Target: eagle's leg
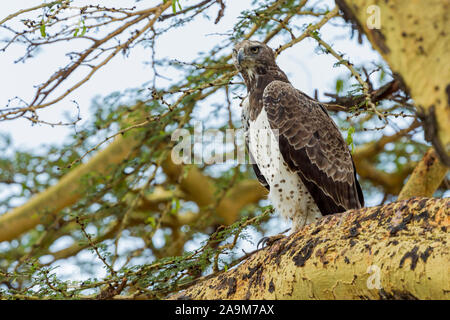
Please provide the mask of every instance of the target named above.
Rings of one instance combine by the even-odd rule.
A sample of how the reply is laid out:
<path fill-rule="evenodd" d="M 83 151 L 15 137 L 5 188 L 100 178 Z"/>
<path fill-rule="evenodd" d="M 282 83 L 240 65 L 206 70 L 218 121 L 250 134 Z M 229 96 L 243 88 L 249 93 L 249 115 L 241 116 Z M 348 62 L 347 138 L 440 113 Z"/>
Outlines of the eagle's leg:
<path fill-rule="evenodd" d="M 307 225 L 313 223 L 315 223 L 323 217 L 319 209 L 314 205 L 312 205 L 312 201 L 308 201 L 302 208 L 300 212 L 295 215 L 291 218 L 293 223 L 293 232 L 297 231 L 301 229 Z"/>

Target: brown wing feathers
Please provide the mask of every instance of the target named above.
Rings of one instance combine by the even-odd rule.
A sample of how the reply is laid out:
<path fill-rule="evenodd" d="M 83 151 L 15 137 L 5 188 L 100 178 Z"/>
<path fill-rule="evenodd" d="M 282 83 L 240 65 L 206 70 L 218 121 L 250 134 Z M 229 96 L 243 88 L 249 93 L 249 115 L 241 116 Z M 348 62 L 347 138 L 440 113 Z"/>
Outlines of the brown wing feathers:
<path fill-rule="evenodd" d="M 297 173 L 311 194 L 323 215 L 340 212 L 354 208 L 360 208 L 364 202 L 361 189 L 356 178 L 353 162 L 347 146 L 334 122 L 322 108 L 319 103 L 311 99 L 297 90 L 289 83 L 278 81 L 273 81 L 264 89 L 263 104 L 271 127 L 279 136 L 280 151 L 291 170 Z"/>

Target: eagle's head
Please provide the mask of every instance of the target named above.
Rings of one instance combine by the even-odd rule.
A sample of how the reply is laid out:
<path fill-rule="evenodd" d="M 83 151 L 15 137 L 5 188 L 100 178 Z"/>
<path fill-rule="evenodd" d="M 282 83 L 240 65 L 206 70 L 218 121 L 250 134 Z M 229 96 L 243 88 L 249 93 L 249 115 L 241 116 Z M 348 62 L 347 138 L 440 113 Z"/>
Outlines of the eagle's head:
<path fill-rule="evenodd" d="M 233 58 L 236 69 L 241 73 L 246 81 L 250 79 L 251 82 L 255 76 L 266 74 L 271 67 L 276 67 L 275 59 L 275 55 L 272 49 L 265 44 L 257 41 L 245 40 L 236 44 L 233 50 Z"/>

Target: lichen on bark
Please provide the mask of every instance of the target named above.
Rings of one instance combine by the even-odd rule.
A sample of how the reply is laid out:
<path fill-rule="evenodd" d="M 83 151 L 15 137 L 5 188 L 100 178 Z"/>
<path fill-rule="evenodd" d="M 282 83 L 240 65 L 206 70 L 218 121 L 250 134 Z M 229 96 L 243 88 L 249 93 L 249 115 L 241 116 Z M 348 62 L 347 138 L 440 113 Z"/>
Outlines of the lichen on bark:
<path fill-rule="evenodd" d="M 317 223 L 308 225 L 299 231 L 254 254 L 238 266 L 230 270 L 208 277 L 185 290 L 172 296 L 171 299 L 397 299 L 450 299 L 448 232 L 450 221 L 450 200 L 433 198 L 412 198 L 380 206 L 347 211 L 341 214 L 327 216 Z"/>

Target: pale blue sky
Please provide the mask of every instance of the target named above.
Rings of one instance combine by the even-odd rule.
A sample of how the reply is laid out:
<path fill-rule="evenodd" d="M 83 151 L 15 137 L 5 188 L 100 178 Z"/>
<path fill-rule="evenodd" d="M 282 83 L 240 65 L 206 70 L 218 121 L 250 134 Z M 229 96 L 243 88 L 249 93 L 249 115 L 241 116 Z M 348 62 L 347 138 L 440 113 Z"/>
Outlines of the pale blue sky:
<path fill-rule="evenodd" d="M 66 111 L 75 116 L 77 110 L 71 101 L 75 99 L 80 107 L 83 121 L 89 118 L 92 98 L 97 95 L 105 96 L 112 92 L 140 86 L 153 78 L 151 68 L 144 62 L 150 62 L 151 51 L 138 46 L 133 49 L 128 57 L 119 54 L 109 63 L 94 75 L 92 79 L 60 102 L 38 113 L 41 119 L 50 122 L 59 122 Z M 5 52 L 0 54 L 0 72 L 5 75 L 0 78 L 0 106 L 5 106 L 8 100 L 17 96 L 29 102 L 35 93 L 35 86 L 45 81 L 58 68 L 64 66 L 68 59 L 64 54 L 81 48 L 83 40 L 46 46 L 35 58 L 30 59 L 25 63 L 13 63 L 25 51 L 22 45 L 13 45 Z M 159 40 L 157 46 L 157 57 L 167 57 L 188 62 L 194 60 L 199 51 L 205 51 L 227 38 L 216 34 L 225 33 L 231 30 L 239 14 L 243 9 L 250 8 L 250 0 L 228 2 L 224 17 L 218 25 L 201 17 L 183 27 L 163 35 Z M 332 68 L 336 60 L 328 55 L 319 55 L 315 53 L 316 43 L 308 39 L 295 47 L 284 52 L 278 57 L 278 64 L 288 73 L 292 83 L 300 89 L 311 95 L 316 87 L 321 92 L 332 91 L 336 77 L 346 71 L 344 68 Z M 0 122 L 0 132 L 8 132 L 12 137 L 15 145 L 30 148 L 36 148 L 42 144 L 61 142 L 71 128 L 42 125 L 31 126 L 31 122 L 24 120 Z M 334 41 L 335 48 L 349 55 L 353 63 L 357 64 L 363 61 L 379 61 L 379 56 L 367 45 L 357 45 L 355 40 L 347 40 Z M 0 19 L 20 9 L 40 4 L 41 0 L 18 0 L 1 2 L 0 7 Z M 347 38 L 344 29 L 330 26 L 323 29 L 324 36 L 328 39 Z M 135 1 L 118 1 L 101 1 L 102 5 L 121 6 L 125 7 L 134 5 Z M 141 7 L 156 1 L 141 1 L 136 4 Z M 73 83 L 81 78 L 81 72 L 68 82 Z M 270 45 L 275 48 L 281 43 L 273 40 Z M 8 33 L 1 28 L 0 37 L 2 38 Z M 176 75 L 164 73 L 168 77 L 177 80 Z M 210 13 L 215 14 L 218 9 L 213 7 Z M 17 25 L 9 21 L 8 25 L 13 27 Z M 164 80 L 158 79 L 159 83 L 164 84 Z M 87 1 L 76 1 L 73 3 L 83 3 Z M 68 87 L 61 87 L 60 93 Z M 240 112 L 239 108 L 235 105 L 236 112 Z M 325 1 L 332 5 L 333 1 Z"/>

